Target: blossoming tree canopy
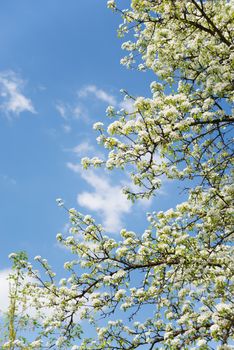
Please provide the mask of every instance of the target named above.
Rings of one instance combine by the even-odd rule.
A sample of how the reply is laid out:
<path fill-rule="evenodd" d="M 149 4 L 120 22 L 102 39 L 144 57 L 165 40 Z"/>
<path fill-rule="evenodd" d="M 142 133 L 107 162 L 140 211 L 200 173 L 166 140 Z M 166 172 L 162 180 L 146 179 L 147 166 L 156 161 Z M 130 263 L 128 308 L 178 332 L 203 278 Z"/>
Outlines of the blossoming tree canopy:
<path fill-rule="evenodd" d="M 108 150 L 108 159 L 83 159 L 84 169 L 90 166 L 127 169 L 135 186 L 123 190 L 131 201 L 152 197 L 160 187 L 162 177 L 183 182 L 185 179 L 188 192 L 186 201 L 167 211 L 153 212 L 148 215 L 149 226 L 140 234 L 122 229 L 119 239 L 110 238 L 91 216 L 85 216 L 73 209 L 69 210 L 71 234 L 68 238 L 59 233 L 56 239 L 74 254 L 74 260 L 65 263 L 64 267 L 69 275 L 57 284 L 54 273 L 44 258 L 35 257 L 49 276 L 45 280 L 30 264 L 14 255 L 13 259 L 33 278 L 21 291 L 30 296 L 28 303 L 38 310 L 37 325 L 40 329 L 34 342 L 18 339 L 32 349 L 39 341 L 42 348 L 99 349 L 113 350 L 122 349 L 232 349 L 234 333 L 234 318 L 233 295 L 234 290 L 233 201 L 234 188 L 232 183 L 233 149 L 232 139 L 234 118 L 231 113 L 234 79 L 234 45 L 233 41 L 234 19 L 234 0 L 131 0 L 127 9 L 121 9 L 122 3 L 110 0 L 107 6 L 121 15 L 123 22 L 119 28 L 119 35 L 131 38 L 121 46 L 130 53 L 121 62 L 128 67 L 155 73 L 155 80 L 151 85 L 151 97 L 135 97 L 125 91 L 125 98 L 132 102 L 131 111 L 125 110 L 117 111 L 111 106 L 106 113 L 115 120 L 106 128 L 101 122 L 93 126 L 99 133 L 98 141 Z M 82 336 L 81 320 L 89 320 L 96 328 L 96 336 L 89 338 Z"/>

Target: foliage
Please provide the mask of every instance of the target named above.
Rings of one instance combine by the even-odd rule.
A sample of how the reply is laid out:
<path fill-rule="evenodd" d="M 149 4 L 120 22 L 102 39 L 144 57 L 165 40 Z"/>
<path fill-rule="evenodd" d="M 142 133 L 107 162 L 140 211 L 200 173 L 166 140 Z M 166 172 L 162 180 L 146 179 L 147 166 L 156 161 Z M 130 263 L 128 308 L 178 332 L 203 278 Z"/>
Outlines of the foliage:
<path fill-rule="evenodd" d="M 120 13 L 124 22 L 119 27 L 119 35 L 132 38 L 121 46 L 130 53 L 121 60 L 127 67 L 154 72 L 158 80 L 151 83 L 152 97 L 134 97 L 126 93 L 126 99 L 132 100 L 132 110 L 115 111 L 113 107 L 108 107 L 107 114 L 114 119 L 106 130 L 102 123 L 96 123 L 94 127 L 100 134 L 97 140 L 109 150 L 108 160 L 83 158 L 83 167 L 103 166 L 111 170 L 117 168 L 126 169 L 131 172 L 131 177 L 136 189 L 128 188 L 123 189 L 130 200 L 152 197 L 160 187 L 162 177 L 186 183 L 188 200 L 165 212 L 154 212 L 148 215 L 149 226 L 142 235 L 122 229 L 120 241 L 107 236 L 102 226 L 96 223 L 92 217 L 83 215 L 74 209 L 68 210 L 71 224 L 71 235 L 67 238 L 58 233 L 57 240 L 75 254 L 75 259 L 63 265 L 70 275 L 57 285 L 54 274 L 47 262 L 40 257 L 36 258 L 47 273 L 49 279 L 45 282 L 29 263 L 25 271 L 35 278 L 35 282 L 26 284 L 26 291 L 38 309 L 52 310 L 41 321 L 42 328 L 41 339 L 44 348 L 65 348 L 74 344 L 72 349 L 111 349 L 204 349 L 230 349 L 234 333 L 233 280 L 234 271 L 233 250 L 233 198 L 234 188 L 232 182 L 233 149 L 232 142 L 234 118 L 231 114 L 231 104 L 233 100 L 234 64 L 233 28 L 234 0 L 132 0 L 129 9 L 121 10 L 116 2 L 112 0 L 107 4 L 112 10 Z M 97 326 L 97 338 L 77 340 L 81 333 L 78 320 L 88 320 Z M 100 321 L 100 317 L 109 317 L 110 321 Z"/>

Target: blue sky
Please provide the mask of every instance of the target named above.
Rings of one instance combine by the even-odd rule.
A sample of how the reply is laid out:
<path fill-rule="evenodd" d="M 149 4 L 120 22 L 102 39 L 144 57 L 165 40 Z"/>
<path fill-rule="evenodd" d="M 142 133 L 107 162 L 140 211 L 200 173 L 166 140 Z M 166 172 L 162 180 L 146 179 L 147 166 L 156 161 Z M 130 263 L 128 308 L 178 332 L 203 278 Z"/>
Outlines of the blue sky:
<path fill-rule="evenodd" d="M 0 206 L 0 286 L 1 291 L 6 288 L 5 277 L 10 266 L 8 255 L 12 252 L 26 249 L 31 259 L 39 254 L 47 258 L 56 271 L 61 271 L 62 262 L 66 261 L 68 253 L 57 246 L 55 237 L 58 232 L 65 231 L 68 220 L 66 213 L 56 206 L 55 198 L 62 197 L 68 207 L 76 207 L 79 211 L 92 214 L 105 225 L 110 234 L 116 235 L 123 225 L 140 233 L 146 228 L 145 212 L 170 208 L 179 199 L 175 196 L 176 186 L 169 182 L 164 183 L 163 190 L 151 204 L 140 203 L 134 206 L 125 200 L 120 191 L 121 184 L 129 180 L 124 174 L 99 172 L 81 173 L 79 163 L 83 156 L 93 156 L 104 151 L 96 145 L 92 124 L 100 120 L 106 122 L 105 111 L 109 103 L 121 108 L 123 102 L 119 89 L 124 88 L 134 95 L 149 95 L 149 83 L 154 79 L 150 74 L 127 70 L 118 63 L 123 55 L 121 48 L 121 40 L 117 37 L 116 30 L 120 22 L 120 18 L 107 9 L 105 0 L 96 1 L 90 0 L 43 0 L 39 1 L 25 0 L 0 1 L 0 43 L 1 47 L 0 64 Z M 0 294 L 2 305 L 4 296 Z"/>

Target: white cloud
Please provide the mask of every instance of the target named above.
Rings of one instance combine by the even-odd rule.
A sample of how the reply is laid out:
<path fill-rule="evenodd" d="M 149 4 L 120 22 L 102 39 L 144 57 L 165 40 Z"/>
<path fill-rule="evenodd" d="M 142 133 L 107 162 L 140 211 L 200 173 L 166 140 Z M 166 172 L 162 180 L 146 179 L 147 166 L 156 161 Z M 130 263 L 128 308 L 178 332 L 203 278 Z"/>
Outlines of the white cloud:
<path fill-rule="evenodd" d="M 134 111 L 134 101 L 130 99 L 125 99 L 119 103 L 119 107 L 122 109 L 126 110 L 126 112 L 131 113 Z"/>
<path fill-rule="evenodd" d="M 55 107 L 60 116 L 68 123 L 73 119 L 79 120 L 83 120 L 86 122 L 90 122 L 89 113 L 89 105 L 85 104 L 85 102 L 81 100 L 91 96 L 102 102 L 104 102 L 117 108 L 124 109 L 129 113 L 133 112 L 134 108 L 134 101 L 130 99 L 125 99 L 119 102 L 115 96 L 100 88 L 95 85 L 88 85 L 77 91 L 77 95 L 78 99 L 72 103 L 65 103 L 61 101 L 57 101 L 55 104 Z M 69 133 L 72 129 L 69 127 L 63 127 L 64 132 Z"/>
<path fill-rule="evenodd" d="M 22 112 L 27 111 L 35 114 L 35 110 L 31 100 L 23 95 L 22 91 L 24 86 L 24 81 L 17 76 L 13 71 L 9 71 L 7 72 L 0 72 L 0 96 L 1 100 L 0 105 L 0 109 L 6 114 L 14 114 L 18 115 Z"/>
<path fill-rule="evenodd" d="M 56 103 L 55 107 L 58 112 L 62 118 L 66 120 L 67 118 L 67 106 L 61 102 L 57 102 L 59 103 Z"/>
<path fill-rule="evenodd" d="M 89 85 L 78 91 L 78 97 L 84 98 L 88 96 L 89 95 L 94 95 L 97 99 L 107 103 L 114 106 L 117 104 L 116 98 L 112 95 L 102 89 L 101 89 L 94 85 Z"/>
<path fill-rule="evenodd" d="M 87 85 L 78 91 L 78 97 L 81 98 L 85 98 L 91 95 L 104 102 L 107 102 L 108 104 L 121 109 L 125 109 L 128 113 L 130 113 L 134 111 L 134 100 L 126 97 L 122 101 L 118 102 L 116 98 L 116 97 L 102 89 L 97 87 L 96 85 Z"/>
<path fill-rule="evenodd" d="M 88 118 L 88 114 L 86 108 L 82 105 L 77 103 L 73 104 L 75 105 L 69 104 L 64 103 L 60 101 L 55 104 L 55 107 L 59 114 L 64 120 L 68 121 L 72 119 L 76 119 L 74 120 L 81 119 L 87 122 Z"/>
<path fill-rule="evenodd" d="M 64 151 L 68 151 L 71 152 L 80 158 L 85 157 L 98 157 L 102 159 L 106 158 L 105 157 L 103 153 L 99 151 L 100 150 L 93 145 L 91 140 L 87 139 L 85 140 L 79 144 L 78 144 L 74 147 L 70 149 L 64 149 Z M 73 170 L 72 168 L 71 170 Z"/>
<path fill-rule="evenodd" d="M 62 127 L 64 132 L 68 134 L 69 133 L 73 130 L 72 129 L 70 125 L 66 124 L 65 123 Z"/>
<path fill-rule="evenodd" d="M 90 184 L 94 188 L 94 192 L 85 192 L 78 194 L 77 199 L 78 203 L 88 209 L 99 212 L 103 217 L 103 224 L 106 230 L 113 232 L 120 229 L 122 226 L 122 218 L 123 214 L 130 213 L 132 205 L 127 199 L 122 192 L 122 187 L 110 184 L 107 178 L 98 176 L 92 172 L 90 172 L 83 177 L 86 182 Z"/>
<path fill-rule="evenodd" d="M 75 119 L 79 119 L 83 117 L 84 115 L 85 117 L 85 113 L 83 108 L 81 107 L 83 106 L 77 105 L 71 110 L 72 112 L 72 114 Z"/>
<path fill-rule="evenodd" d="M 80 174 L 82 171 L 81 165 L 80 164 L 76 164 L 69 162 L 68 161 L 67 166 L 68 168 L 74 172 Z"/>
<path fill-rule="evenodd" d="M 9 305 L 10 284 L 9 277 L 11 273 L 12 275 L 12 270 L 10 269 L 3 269 L 5 270 L 0 270 L 0 316 L 8 311 Z M 28 297 L 27 302 L 28 302 L 27 313 L 30 317 L 37 317 L 38 313 L 37 308 L 33 307 L 33 303 L 30 297 Z M 45 306 L 42 310 L 40 310 L 41 314 L 47 315 L 47 316 L 51 315 L 53 310 Z M 24 283 L 33 282 L 35 282 L 35 280 L 26 276 L 24 280 Z M 22 316 L 24 312 L 20 307 L 18 311 Z M 46 305 L 46 299 L 45 301 L 45 305 Z"/>
<path fill-rule="evenodd" d="M 94 152 L 95 150 L 94 146 L 91 145 L 88 141 L 84 141 L 73 148 L 72 151 L 73 152 L 77 155 L 79 156 L 83 156 L 89 154 L 90 152 Z"/>
<path fill-rule="evenodd" d="M 8 277 L 11 270 L 10 269 L 0 270 L 0 310 L 1 312 L 5 312 L 8 310 L 9 302 L 9 284 Z"/>
<path fill-rule="evenodd" d="M 131 212 L 132 204 L 126 197 L 122 192 L 122 185 L 114 185 L 110 183 L 109 179 L 105 176 L 100 176 L 96 174 L 92 171 L 81 171 L 80 165 L 69 163 L 67 163 L 68 168 L 75 172 L 80 174 L 83 179 L 90 185 L 93 187 L 94 191 L 89 192 L 85 191 L 77 195 L 78 204 L 88 209 L 98 213 L 103 219 L 103 224 L 106 230 L 111 232 L 115 232 L 119 230 L 123 225 L 122 221 L 123 215 Z"/>
<path fill-rule="evenodd" d="M 3 269 L 5 270 L 0 270 L 0 309 L 1 313 L 3 313 L 7 312 L 9 305 L 9 301 L 10 285 L 9 276 L 14 272 L 10 269 Z M 30 308 L 27 310 L 31 316 L 34 316 L 36 314 L 35 310 L 32 309 L 34 308 Z M 30 281 L 32 282 L 34 280 L 31 278 L 27 277 L 24 279 L 24 283 L 26 283 Z"/>
<path fill-rule="evenodd" d="M 58 311 L 54 307 L 50 307 L 49 303 L 51 302 L 48 299 L 46 289 L 45 291 L 45 296 L 40 296 L 40 301 L 43 306 L 39 311 L 33 306 L 34 302 L 32 297 L 28 296 L 27 300 L 28 306 L 26 310 L 19 308 L 18 312 L 22 315 L 26 311 L 29 316 L 33 318 L 37 317 L 37 321 L 40 321 L 41 317 L 49 317 Z M 11 269 L 0 270 L 0 318 L 2 314 L 7 312 L 9 307 L 9 295 L 10 291 L 9 282 L 8 278 L 12 271 Z M 74 320 L 77 322 L 81 322 L 80 318 L 80 314 L 84 308 L 80 308 L 74 315 Z M 35 283 L 37 280 L 27 277 L 24 279 L 24 283 L 30 282 Z M 92 304 L 92 301 L 86 303 L 88 304 Z"/>

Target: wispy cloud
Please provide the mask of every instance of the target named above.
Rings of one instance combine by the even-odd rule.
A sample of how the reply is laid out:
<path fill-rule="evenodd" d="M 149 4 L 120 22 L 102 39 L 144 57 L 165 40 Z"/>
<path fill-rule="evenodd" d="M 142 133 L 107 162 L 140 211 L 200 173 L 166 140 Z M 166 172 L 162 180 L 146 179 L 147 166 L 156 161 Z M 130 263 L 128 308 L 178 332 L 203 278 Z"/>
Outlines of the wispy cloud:
<path fill-rule="evenodd" d="M 73 148 L 72 151 L 74 153 L 78 156 L 86 156 L 91 153 L 95 152 L 95 147 L 87 141 L 84 141 Z"/>
<path fill-rule="evenodd" d="M 81 174 L 82 170 L 81 166 L 80 164 L 76 164 L 69 162 L 66 164 L 69 169 L 78 174 Z"/>
<path fill-rule="evenodd" d="M 78 97 L 83 98 L 90 96 L 88 95 L 92 95 L 94 96 L 99 100 L 107 103 L 114 106 L 117 105 L 116 97 L 109 93 L 104 90 L 99 88 L 95 85 L 88 85 L 78 91 Z"/>
<path fill-rule="evenodd" d="M 59 114 L 63 119 L 67 120 L 67 111 L 68 107 L 63 103 L 61 102 L 59 102 L 55 104 L 55 107 Z"/>
<path fill-rule="evenodd" d="M 92 122 L 90 115 L 92 112 L 90 109 L 90 99 L 95 99 L 100 102 L 104 102 L 108 105 L 112 105 L 117 109 L 125 109 L 125 111 L 129 113 L 133 112 L 134 108 L 134 101 L 130 99 L 126 99 L 119 101 L 116 96 L 95 85 L 87 85 L 82 88 L 76 92 L 76 96 L 74 101 L 70 102 L 57 101 L 55 104 L 55 108 L 59 114 L 64 120 L 67 124 L 62 126 L 64 132 L 69 134 L 72 130 L 70 123 L 74 120 L 81 120 L 85 122 Z"/>
<path fill-rule="evenodd" d="M 62 127 L 63 131 L 67 134 L 71 132 L 72 131 L 72 127 L 70 125 L 66 124 L 62 125 Z"/>
<path fill-rule="evenodd" d="M 78 91 L 78 97 L 81 98 L 85 98 L 91 96 L 92 96 L 101 101 L 113 106 L 117 108 L 124 109 L 129 113 L 133 112 L 134 108 L 134 100 L 130 98 L 126 97 L 126 98 L 120 101 L 117 100 L 116 96 L 108 92 L 103 89 L 98 87 L 95 85 L 87 85 Z"/>
<path fill-rule="evenodd" d="M 35 109 L 32 103 L 32 101 L 23 94 L 23 90 L 25 83 L 17 74 L 12 71 L 8 71 L 6 72 L 0 72 L 0 108 L 2 112 L 8 116 L 12 114 L 18 115 L 23 112 L 26 111 L 33 113 L 35 113 Z"/>
<path fill-rule="evenodd" d="M 103 224 L 106 230 L 111 232 L 115 232 L 119 230 L 123 225 L 123 215 L 129 213 L 132 207 L 132 204 L 126 197 L 122 192 L 122 186 L 113 184 L 110 181 L 106 176 L 100 176 L 92 171 L 82 171 L 80 166 L 76 164 L 71 163 L 67 163 L 68 168 L 77 173 L 93 188 L 93 191 L 85 191 L 77 195 L 77 200 L 78 204 L 90 210 L 98 213 L 103 219 Z"/>
<path fill-rule="evenodd" d="M 102 159 L 106 158 L 105 157 L 104 154 L 100 151 L 96 145 L 95 146 L 92 144 L 92 140 L 86 139 L 84 141 L 74 147 L 70 149 L 63 149 L 66 151 L 72 152 L 73 154 L 81 159 L 83 157 L 98 157 Z"/>
<path fill-rule="evenodd" d="M 55 105 L 55 107 L 61 117 L 68 122 L 69 121 L 73 119 L 76 120 L 81 120 L 86 121 L 88 120 L 88 116 L 87 109 L 82 105 L 78 102 L 74 103 L 75 104 L 70 104 L 59 101 Z"/>
<path fill-rule="evenodd" d="M 118 106 L 120 107 L 118 108 L 124 109 L 126 112 L 131 113 L 134 111 L 134 100 L 129 99 L 125 99 L 121 101 Z"/>

